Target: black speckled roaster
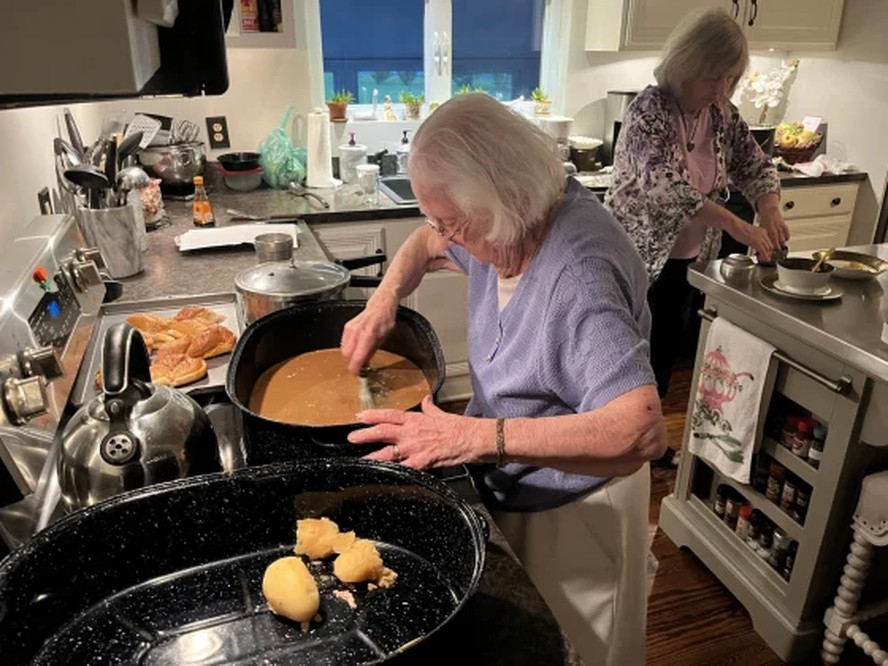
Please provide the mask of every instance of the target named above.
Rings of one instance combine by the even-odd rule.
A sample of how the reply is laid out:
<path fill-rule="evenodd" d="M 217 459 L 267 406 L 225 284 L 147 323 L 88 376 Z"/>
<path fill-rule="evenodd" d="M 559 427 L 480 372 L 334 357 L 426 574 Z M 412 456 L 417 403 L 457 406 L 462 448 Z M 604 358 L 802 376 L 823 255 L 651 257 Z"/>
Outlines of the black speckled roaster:
<path fill-rule="evenodd" d="M 443 484 L 426 474 L 395 465 L 348 459 L 283 463 L 161 484 L 128 493 L 73 514 L 41 532 L 0 564 L 0 641 L 4 664 L 222 664 L 365 664 L 390 660 L 409 642 L 422 639 L 399 654 L 411 663 L 428 648 L 438 653 L 444 645 L 435 636 L 477 589 L 485 561 L 485 526 L 476 512 Z M 399 573 L 394 587 L 369 591 L 366 584 L 351 586 L 358 605 L 355 611 L 333 595 L 334 589 L 347 589 L 330 574 L 331 562 L 315 568 L 321 579 L 323 619 L 307 632 L 270 612 L 260 589 L 265 567 L 276 558 L 293 553 L 296 518 L 328 516 L 345 529 L 378 543 L 385 565 Z"/>

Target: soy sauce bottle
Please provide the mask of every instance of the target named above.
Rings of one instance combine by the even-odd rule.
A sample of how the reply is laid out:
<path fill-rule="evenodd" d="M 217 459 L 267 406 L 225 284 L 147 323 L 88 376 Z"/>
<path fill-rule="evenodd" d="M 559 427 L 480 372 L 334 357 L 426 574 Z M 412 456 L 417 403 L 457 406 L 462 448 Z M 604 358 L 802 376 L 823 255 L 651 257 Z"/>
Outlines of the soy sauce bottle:
<path fill-rule="evenodd" d="M 195 176 L 193 180 L 195 188 L 193 203 L 193 224 L 198 227 L 210 227 L 215 225 L 215 219 L 210 201 L 206 192 L 202 176 Z"/>

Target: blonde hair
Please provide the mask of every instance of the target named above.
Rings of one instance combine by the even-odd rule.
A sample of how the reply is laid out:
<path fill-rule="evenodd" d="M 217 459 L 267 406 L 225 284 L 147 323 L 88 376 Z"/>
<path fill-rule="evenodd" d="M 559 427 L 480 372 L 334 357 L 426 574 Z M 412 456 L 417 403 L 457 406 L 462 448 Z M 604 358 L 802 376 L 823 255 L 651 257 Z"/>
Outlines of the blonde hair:
<path fill-rule="evenodd" d="M 544 235 L 550 211 L 562 195 L 565 185 L 565 174 L 562 162 L 556 154 L 554 140 L 547 134 L 485 93 L 472 93 L 452 98 L 433 112 L 416 131 L 411 148 L 408 171 L 411 176 L 422 180 L 424 185 L 438 189 L 467 219 L 490 219 L 491 225 L 485 239 L 492 245 L 502 249 L 506 262 L 515 262 Z"/>
<path fill-rule="evenodd" d="M 739 24 L 723 9 L 712 9 L 701 12 L 696 11 L 689 14 L 669 36 L 660 62 L 653 72 L 659 87 L 673 95 L 678 94 L 685 83 L 695 80 L 731 75 L 735 77 L 728 94 L 729 98 L 749 63 L 748 44 Z"/>

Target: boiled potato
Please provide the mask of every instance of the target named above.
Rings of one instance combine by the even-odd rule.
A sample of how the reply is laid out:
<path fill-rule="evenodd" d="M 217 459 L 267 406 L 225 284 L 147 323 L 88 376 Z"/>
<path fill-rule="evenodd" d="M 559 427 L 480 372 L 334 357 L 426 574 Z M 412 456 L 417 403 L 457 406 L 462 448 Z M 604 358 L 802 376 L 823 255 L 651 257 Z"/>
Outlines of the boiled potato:
<path fill-rule="evenodd" d="M 303 519 L 297 521 L 297 540 L 295 551 L 296 555 L 303 554 L 313 560 L 324 559 L 336 553 L 340 553 L 348 549 L 356 541 L 354 532 L 341 533 L 337 524 L 333 521 L 325 517 L 318 519 Z"/>
<path fill-rule="evenodd" d="M 340 554 L 334 562 L 334 575 L 341 581 L 345 583 L 356 583 L 366 581 L 379 581 L 383 572 L 383 562 L 374 542 L 364 539 L 356 539 L 352 546 Z"/>
<path fill-rule="evenodd" d="M 317 615 L 320 605 L 320 595 L 314 578 L 301 558 L 289 556 L 275 560 L 267 568 L 263 576 L 262 591 L 271 609 L 274 613 L 298 622 L 305 623 L 309 622 Z"/>

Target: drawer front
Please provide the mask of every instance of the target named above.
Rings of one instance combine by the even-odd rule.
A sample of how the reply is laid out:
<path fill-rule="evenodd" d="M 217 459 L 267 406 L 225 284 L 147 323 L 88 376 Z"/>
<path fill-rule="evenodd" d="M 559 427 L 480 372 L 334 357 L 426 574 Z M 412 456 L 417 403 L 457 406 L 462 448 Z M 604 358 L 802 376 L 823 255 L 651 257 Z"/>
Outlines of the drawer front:
<path fill-rule="evenodd" d="M 792 252 L 805 252 L 846 246 L 851 225 L 851 215 L 844 216 L 816 217 L 797 219 L 786 219 L 790 232 L 789 247 Z"/>
<path fill-rule="evenodd" d="M 826 216 L 846 214 L 853 214 L 858 188 L 858 184 L 840 184 L 808 187 L 788 188 L 783 190 L 781 196 L 781 211 L 784 218 L 789 219 L 816 216 Z"/>

